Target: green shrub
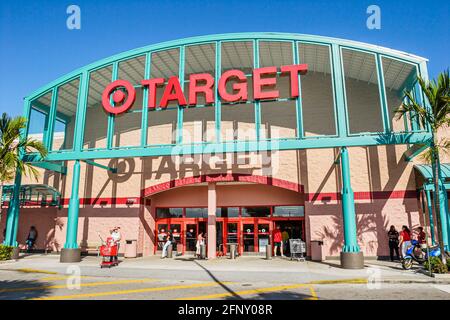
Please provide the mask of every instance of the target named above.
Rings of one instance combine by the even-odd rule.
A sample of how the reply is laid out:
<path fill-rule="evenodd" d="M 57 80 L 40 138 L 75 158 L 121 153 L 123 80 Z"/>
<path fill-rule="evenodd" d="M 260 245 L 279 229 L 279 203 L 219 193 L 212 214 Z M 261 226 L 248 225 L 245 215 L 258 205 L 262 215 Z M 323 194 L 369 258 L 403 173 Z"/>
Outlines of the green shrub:
<path fill-rule="evenodd" d="M 430 257 L 431 271 L 431 272 L 440 274 L 447 273 L 448 273 L 448 269 L 449 261 L 447 261 L 447 265 L 444 265 L 439 257 Z M 425 260 L 424 266 L 426 270 L 429 270 L 428 259 L 426 262 Z"/>
<path fill-rule="evenodd" d="M 13 248 L 13 247 L 0 244 L 0 261 L 3 260 L 7 260 L 11 259 Z"/>

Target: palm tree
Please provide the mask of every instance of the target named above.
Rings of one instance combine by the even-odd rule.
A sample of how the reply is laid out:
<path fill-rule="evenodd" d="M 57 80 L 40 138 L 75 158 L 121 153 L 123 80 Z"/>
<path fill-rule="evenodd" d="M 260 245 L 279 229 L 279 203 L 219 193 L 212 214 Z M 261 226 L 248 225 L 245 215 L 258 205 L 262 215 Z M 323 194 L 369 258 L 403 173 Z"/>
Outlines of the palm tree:
<path fill-rule="evenodd" d="M 42 158 L 47 155 L 47 151 L 42 142 L 29 138 L 22 138 L 20 132 L 26 128 L 26 118 L 21 116 L 13 118 L 9 117 L 5 112 L 0 119 L 0 209 L 2 204 L 3 190 L 4 183 L 13 179 L 15 173 L 18 169 L 27 176 L 30 176 L 37 180 L 39 173 L 30 163 L 23 161 L 20 154 L 22 149 L 25 152 L 38 152 Z"/>
<path fill-rule="evenodd" d="M 450 124 L 450 88 L 449 69 L 439 74 L 437 80 L 426 81 L 422 77 L 418 76 L 417 80 L 428 101 L 430 108 L 427 108 L 424 103 L 414 97 L 411 91 L 405 91 L 405 101 L 400 107 L 395 110 L 397 120 L 409 114 L 412 121 L 419 121 L 423 128 L 429 127 L 431 130 L 432 138 L 428 147 L 422 157 L 427 162 L 432 164 L 433 170 L 434 194 L 434 205 L 438 230 L 438 239 L 441 252 L 441 259 L 444 264 L 446 263 L 445 251 L 442 233 L 442 222 L 440 218 L 440 208 L 439 195 L 440 161 L 439 156 L 440 152 L 448 152 L 450 149 L 450 142 L 446 138 L 438 139 L 438 130 L 443 129 L 447 129 Z"/>

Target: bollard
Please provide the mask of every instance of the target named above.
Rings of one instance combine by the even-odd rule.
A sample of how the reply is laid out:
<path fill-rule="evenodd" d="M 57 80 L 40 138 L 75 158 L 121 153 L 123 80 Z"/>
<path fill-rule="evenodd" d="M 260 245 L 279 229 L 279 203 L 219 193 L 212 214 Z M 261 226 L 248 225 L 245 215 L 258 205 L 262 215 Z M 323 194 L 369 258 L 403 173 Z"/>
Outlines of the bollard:
<path fill-rule="evenodd" d="M 230 259 L 236 259 L 236 244 L 230 244 Z"/>
<path fill-rule="evenodd" d="M 206 245 L 202 244 L 200 246 L 200 257 L 201 259 L 205 259 L 206 257 Z"/>
<path fill-rule="evenodd" d="M 272 246 L 269 244 L 267 244 L 266 247 L 266 258 L 267 260 L 271 260 L 272 258 Z"/>
<path fill-rule="evenodd" d="M 167 258 L 172 258 L 172 253 L 173 249 L 172 245 L 169 245 L 167 249 Z"/>

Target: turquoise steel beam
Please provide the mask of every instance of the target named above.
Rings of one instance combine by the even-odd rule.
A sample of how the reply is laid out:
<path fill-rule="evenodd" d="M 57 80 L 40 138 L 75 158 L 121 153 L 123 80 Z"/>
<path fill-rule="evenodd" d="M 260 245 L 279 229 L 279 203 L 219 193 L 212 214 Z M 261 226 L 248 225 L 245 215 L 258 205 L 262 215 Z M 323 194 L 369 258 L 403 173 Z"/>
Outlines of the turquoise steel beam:
<path fill-rule="evenodd" d="M 80 161 L 76 160 L 73 167 L 72 187 L 71 196 L 69 202 L 67 224 L 66 237 L 66 241 L 64 245 L 65 249 L 78 249 L 77 238 L 78 227 L 79 205 L 79 193 L 80 171 Z"/>
<path fill-rule="evenodd" d="M 22 175 L 20 169 L 17 169 L 14 184 L 12 199 L 9 204 L 6 219 L 6 230 L 5 235 L 4 244 L 8 246 L 12 246 L 16 247 L 18 245 L 16 240 L 18 228 L 19 213 L 20 205 L 20 191 L 21 181 Z"/>
<path fill-rule="evenodd" d="M 141 137 L 141 147 L 145 147 L 147 144 L 148 119 L 149 111 L 147 106 L 148 104 L 148 87 L 146 86 L 143 90 L 143 104 L 142 108 Z M 145 60 L 144 80 L 145 79 L 150 79 L 151 71 L 151 53 L 146 53 Z"/>
<path fill-rule="evenodd" d="M 439 214 L 441 222 L 441 230 L 438 231 L 441 232 L 445 250 L 449 252 L 449 243 L 450 245 L 449 236 L 448 213 L 448 202 L 445 188 L 442 181 L 442 177 L 440 165 L 438 162 L 438 172 L 439 188 L 438 192 L 435 192 L 435 196 L 434 198 L 435 204 L 435 208 L 438 201 L 440 206 L 440 211 L 435 214 Z M 433 160 L 432 168 L 433 172 L 436 170 Z M 437 197 L 436 194 L 437 193 Z"/>
<path fill-rule="evenodd" d="M 178 104 L 177 113 L 177 118 L 176 139 L 176 143 L 180 145 L 183 141 L 183 119 L 184 107 L 179 105 Z M 185 61 L 185 46 L 182 46 L 178 49 L 180 50 L 179 59 L 179 74 L 178 76 L 181 87 L 184 88 L 184 83 Z"/>
<path fill-rule="evenodd" d="M 215 143 L 203 143 L 184 145 L 155 145 L 149 148 L 134 147 L 130 147 L 111 150 L 99 149 L 74 152 L 68 152 L 52 153 L 48 154 L 45 160 L 50 161 L 58 161 L 80 159 L 95 159 L 160 156 L 169 156 L 175 153 L 182 155 L 198 154 L 215 152 L 220 153 L 231 152 L 248 152 L 305 149 L 332 148 L 347 146 L 347 147 L 362 146 L 374 146 L 379 145 L 424 143 L 429 140 L 431 135 L 427 133 L 403 134 L 379 135 L 355 136 L 341 138 L 329 137 L 325 137 L 314 139 L 288 139 L 252 141 L 246 141 Z M 27 154 L 25 157 L 26 161 L 40 161 L 39 155 L 33 154 Z"/>
<path fill-rule="evenodd" d="M 91 160 L 80 160 L 90 165 L 98 167 L 104 169 L 113 173 L 117 173 L 117 168 L 115 168 L 103 165 Z"/>
<path fill-rule="evenodd" d="M 52 95 L 51 102 L 50 111 L 47 117 L 48 118 L 48 122 L 47 135 L 44 141 L 44 144 L 47 148 L 47 150 L 52 150 L 53 134 L 56 116 L 57 97 L 58 95 L 57 93 L 58 91 L 56 86 L 52 91 Z"/>
<path fill-rule="evenodd" d="M 87 106 L 87 102 L 90 74 L 86 71 L 84 71 L 80 79 L 80 85 L 79 83 L 80 89 L 78 95 L 77 111 L 76 118 L 76 123 L 74 131 L 73 152 L 74 154 L 78 154 L 82 151 L 83 145 L 84 134 L 85 124 L 85 119 Z M 74 157 L 71 159 L 75 159 L 78 157 Z"/>
<path fill-rule="evenodd" d="M 258 141 L 260 140 L 261 120 L 261 103 L 259 100 L 255 100 L 254 105 L 255 128 L 256 132 L 256 140 Z M 253 40 L 253 65 L 255 69 L 259 67 L 260 63 L 259 58 L 259 41 L 257 40 Z"/>
<path fill-rule="evenodd" d="M 218 93 L 218 85 L 221 73 L 221 42 L 217 40 L 216 45 L 216 53 L 215 58 L 216 56 L 215 73 L 215 92 L 214 90 L 215 95 L 214 100 L 215 98 L 215 127 L 216 135 L 215 139 L 216 143 L 221 143 L 222 139 L 221 132 L 221 100 Z"/>
<path fill-rule="evenodd" d="M 433 210 L 431 199 L 431 197 L 430 190 L 425 190 L 427 205 L 429 217 L 430 227 L 431 236 L 432 244 L 435 245 L 435 236 L 434 231 L 435 231 L 434 227 Z"/>
<path fill-rule="evenodd" d="M 52 171 L 60 173 L 64 175 L 66 175 L 67 171 L 67 167 L 62 164 L 54 163 L 46 161 L 39 161 L 37 162 L 31 162 L 32 165 L 43 169 Z"/>
<path fill-rule="evenodd" d="M 298 79 L 298 89 L 299 95 L 300 96 L 295 99 L 296 106 L 296 110 L 297 138 L 301 140 L 304 136 L 303 127 L 303 117 L 302 113 L 303 109 L 302 102 L 302 95 L 301 78 L 300 74 L 297 75 Z M 298 42 L 293 42 L 293 52 L 294 64 L 300 64 L 304 62 L 300 61 L 298 47 L 302 45 Z"/>
<path fill-rule="evenodd" d="M 356 217 L 354 199 L 354 195 L 353 191 L 351 187 L 350 170 L 348 151 L 346 147 L 342 147 L 340 151 L 341 153 L 341 168 L 342 182 L 341 199 L 343 218 L 344 241 L 344 245 L 341 252 L 361 252 L 357 241 L 357 232 Z"/>
<path fill-rule="evenodd" d="M 387 133 L 391 131 L 391 127 L 389 111 L 388 106 L 387 97 L 385 88 L 384 75 L 381 58 L 379 54 L 376 54 L 376 65 L 378 81 L 379 93 L 379 95 L 381 110 L 384 132 Z"/>
<path fill-rule="evenodd" d="M 334 93 L 335 95 L 336 111 L 335 116 L 337 119 L 337 133 L 340 138 L 343 138 L 348 136 L 347 122 L 346 117 L 346 109 L 345 92 L 343 84 L 344 80 L 343 69 L 341 60 L 341 51 L 339 45 L 333 43 L 332 47 L 331 66 L 333 70 L 333 74 L 335 89 Z"/>
<path fill-rule="evenodd" d="M 113 145 L 114 134 L 115 116 L 114 114 L 110 113 L 108 115 L 107 140 L 107 149 L 111 149 Z M 117 80 L 118 76 L 118 63 L 117 61 L 113 63 L 112 72 L 112 78 L 111 82 Z M 112 100 L 112 95 L 111 98 L 111 103 L 113 103 Z"/>

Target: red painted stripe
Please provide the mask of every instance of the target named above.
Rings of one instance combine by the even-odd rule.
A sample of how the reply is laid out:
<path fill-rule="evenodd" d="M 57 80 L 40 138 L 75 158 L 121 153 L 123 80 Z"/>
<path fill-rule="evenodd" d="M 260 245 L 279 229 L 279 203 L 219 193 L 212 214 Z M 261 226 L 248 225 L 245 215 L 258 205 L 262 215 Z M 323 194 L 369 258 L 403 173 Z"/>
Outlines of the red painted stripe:
<path fill-rule="evenodd" d="M 396 199 L 417 198 L 419 193 L 415 190 L 395 190 L 393 191 L 382 191 L 354 192 L 354 200 L 365 200 Z M 309 193 L 305 194 L 306 201 L 335 201 L 341 199 L 341 194 L 335 192 L 333 193 Z"/>
<path fill-rule="evenodd" d="M 358 192 L 354 192 L 354 196 L 355 200 L 376 200 L 417 198 L 419 193 L 415 190 L 396 190 L 394 191 L 380 191 Z M 80 204 L 85 205 L 112 205 L 116 204 L 121 205 L 130 205 L 143 204 L 150 205 L 150 199 L 147 199 L 139 197 L 126 197 L 108 198 L 105 197 L 101 198 L 80 198 Z M 336 201 L 341 199 L 341 193 L 331 192 L 329 193 L 308 193 L 304 194 L 305 198 L 305 201 L 319 201 L 323 202 L 330 201 Z M 61 202 L 63 206 L 68 206 L 70 198 L 62 198 Z M 229 181 L 227 180 L 221 180 L 221 178 L 215 178 L 213 177 L 208 179 L 208 181 Z M 39 206 L 39 203 L 34 204 L 30 203 L 25 205 L 25 207 L 30 206 Z M 7 207 L 10 203 L 6 200 L 1 207 Z M 241 181 L 246 181 L 244 177 Z"/>
<path fill-rule="evenodd" d="M 103 197 L 105 198 L 80 198 L 80 204 L 85 205 L 111 205 L 115 204 L 124 205 L 142 204 L 144 203 L 144 199 L 139 197 L 123 197 L 109 198 Z M 62 205 L 68 205 L 70 199 L 68 198 L 63 198 L 62 200 L 61 198 Z"/>

